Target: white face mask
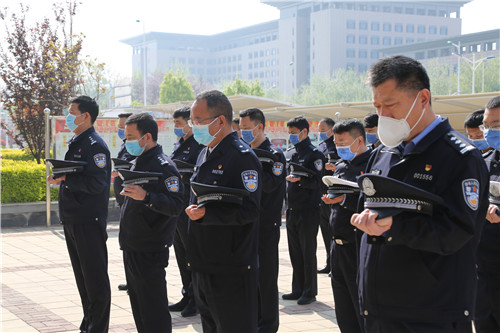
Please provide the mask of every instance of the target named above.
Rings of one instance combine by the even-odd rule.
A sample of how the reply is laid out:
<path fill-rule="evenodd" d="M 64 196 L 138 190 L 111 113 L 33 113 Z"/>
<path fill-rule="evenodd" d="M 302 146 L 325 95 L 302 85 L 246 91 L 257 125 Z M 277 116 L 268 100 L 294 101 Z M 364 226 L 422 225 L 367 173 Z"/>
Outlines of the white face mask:
<path fill-rule="evenodd" d="M 420 121 L 424 114 L 425 108 L 422 111 L 420 117 L 411 129 L 407 121 L 407 119 L 411 113 L 415 105 L 419 95 L 420 90 L 405 118 L 401 119 L 396 119 L 389 117 L 379 115 L 378 126 L 378 136 L 380 140 L 385 146 L 390 147 L 395 147 L 399 145 L 409 136 L 411 132 L 417 125 Z"/>

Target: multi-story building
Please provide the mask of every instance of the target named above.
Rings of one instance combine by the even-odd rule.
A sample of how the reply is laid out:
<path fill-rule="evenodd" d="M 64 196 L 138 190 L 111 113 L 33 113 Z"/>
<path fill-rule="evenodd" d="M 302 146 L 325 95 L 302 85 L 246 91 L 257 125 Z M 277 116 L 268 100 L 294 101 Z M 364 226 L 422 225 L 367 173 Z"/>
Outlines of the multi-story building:
<path fill-rule="evenodd" d="M 469 1 L 295 1 L 283 1 L 261 0 L 265 4 L 273 6 L 280 10 L 280 18 L 277 20 L 209 36 L 152 32 L 122 40 L 133 47 L 133 69 L 150 73 L 157 69 L 168 70 L 180 66 L 189 69 L 190 73 L 212 83 L 232 80 L 238 75 L 245 80 L 258 79 L 265 89 L 275 87 L 286 95 L 308 81 L 314 75 L 328 75 L 338 68 L 351 68 L 360 72 L 366 71 L 381 55 L 379 50 L 386 47 L 431 41 L 461 34 L 460 8 Z"/>

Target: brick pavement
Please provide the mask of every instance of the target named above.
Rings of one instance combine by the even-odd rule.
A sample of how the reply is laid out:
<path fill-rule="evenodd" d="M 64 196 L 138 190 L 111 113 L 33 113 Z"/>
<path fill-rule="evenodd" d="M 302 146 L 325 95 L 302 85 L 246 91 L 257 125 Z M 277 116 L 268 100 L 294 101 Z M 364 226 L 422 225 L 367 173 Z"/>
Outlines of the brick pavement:
<path fill-rule="evenodd" d="M 82 318 L 81 305 L 65 244 L 61 225 L 47 228 L 43 227 L 29 228 L 3 228 L 1 236 L 1 285 L 2 291 L 0 332 L 79 332 L 78 327 Z M 294 301 L 285 301 L 280 299 L 280 332 L 340 332 L 336 323 L 330 279 L 324 274 L 318 274 L 318 292 L 317 301 L 309 305 L 300 306 Z M 110 332 L 136 332 L 127 293 L 117 289 L 117 285 L 125 282 L 121 253 L 118 243 L 118 223 L 108 223 L 108 234 L 109 276 L 111 281 L 112 295 L 110 326 Z M 284 225 L 281 230 L 280 253 L 280 274 L 278 283 L 280 294 L 290 292 L 292 272 L 287 247 L 286 231 Z M 172 304 L 176 302 L 182 297 L 180 291 L 182 286 L 173 249 L 171 248 L 169 266 L 166 270 L 169 299 Z M 202 332 L 199 316 L 188 318 L 181 317 L 179 313 L 172 313 L 173 332 Z M 321 236 L 318 236 L 318 262 L 321 266 L 325 260 L 325 253 Z"/>

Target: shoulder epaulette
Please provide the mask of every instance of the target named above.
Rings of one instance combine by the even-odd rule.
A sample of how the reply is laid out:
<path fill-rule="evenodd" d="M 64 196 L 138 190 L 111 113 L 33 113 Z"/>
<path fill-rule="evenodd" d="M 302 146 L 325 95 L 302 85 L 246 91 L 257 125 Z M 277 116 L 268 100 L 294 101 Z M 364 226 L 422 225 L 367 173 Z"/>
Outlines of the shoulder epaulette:
<path fill-rule="evenodd" d="M 246 148 L 244 144 L 243 146 L 239 140 L 233 140 L 232 143 L 235 148 L 242 153 L 246 154 L 247 153 L 251 153 L 249 152 L 253 149 L 247 147 Z"/>
<path fill-rule="evenodd" d="M 91 135 L 89 135 L 90 144 L 93 145 L 97 143 L 97 142 L 93 136 Z"/>
<path fill-rule="evenodd" d="M 169 163 L 162 154 L 158 155 L 157 154 L 157 158 L 161 165 L 164 165 L 169 164 Z"/>
<path fill-rule="evenodd" d="M 475 149 L 476 149 L 474 145 L 471 144 L 453 132 L 449 132 L 445 137 L 446 141 L 453 147 L 463 155 L 464 154 Z"/>

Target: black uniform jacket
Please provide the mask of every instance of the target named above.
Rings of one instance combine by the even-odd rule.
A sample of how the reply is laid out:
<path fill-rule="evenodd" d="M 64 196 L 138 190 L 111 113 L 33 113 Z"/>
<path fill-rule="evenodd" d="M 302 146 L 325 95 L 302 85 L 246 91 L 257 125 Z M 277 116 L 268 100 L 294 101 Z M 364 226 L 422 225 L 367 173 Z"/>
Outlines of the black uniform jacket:
<path fill-rule="evenodd" d="M 478 265 L 480 270 L 496 276 L 500 276 L 500 223 L 491 223 L 485 219 L 483 224 L 483 228 L 481 238 L 478 249 Z M 491 150 L 483 155 L 489 171 L 490 181 L 500 182 L 500 150 Z"/>
<path fill-rule="evenodd" d="M 113 186 L 117 203 L 118 203 L 120 207 L 122 205 L 124 200 L 124 196 L 120 194 L 121 191 L 123 187 L 122 186 L 123 180 L 119 177 L 115 177 L 114 179 Z M 124 139 L 120 149 L 117 156 L 118 159 L 120 159 L 131 162 L 134 158 L 135 160 L 135 156 L 129 154 L 127 150 L 126 149 L 126 139 Z"/>
<path fill-rule="evenodd" d="M 190 137 L 185 140 L 182 137 L 174 146 L 174 150 L 170 157 L 173 160 L 179 160 L 195 165 L 199 154 L 204 147 L 195 140 L 192 134 Z M 191 192 L 189 186 L 190 182 L 191 174 L 181 174 L 181 178 L 184 185 L 185 185 L 184 198 L 186 205 L 189 201 Z"/>
<path fill-rule="evenodd" d="M 332 205 L 332 213 L 330 217 L 330 225 L 332 229 L 332 234 L 334 238 L 336 238 L 351 242 L 355 242 L 355 228 L 351 225 L 350 220 L 352 215 L 357 212 L 358 206 L 359 194 L 345 194 L 345 198 L 343 202 Z M 335 176 L 348 181 L 357 182 L 357 178 L 364 173 L 367 164 L 372 151 L 368 148 L 367 150 L 350 161 L 343 161 L 338 162 L 334 175 Z"/>
<path fill-rule="evenodd" d="M 66 180 L 60 183 L 59 202 L 60 219 L 63 224 L 78 223 L 89 223 L 93 221 L 106 222 L 108 211 L 110 185 L 111 169 L 110 153 L 106 144 L 99 135 L 95 131 L 94 127 L 91 127 L 69 141 L 69 147 L 64 160 L 83 161 L 88 163 L 82 173 L 70 174 L 66 174 Z"/>
<path fill-rule="evenodd" d="M 283 152 L 275 146 L 267 139 L 257 148 L 272 152 L 279 160 L 273 164 L 269 163 L 263 163 L 263 183 L 261 204 L 260 217 L 260 227 L 263 228 L 268 227 L 281 226 L 281 216 L 283 204 L 285 196 L 286 186 L 286 161 Z"/>
<path fill-rule="evenodd" d="M 366 315 L 384 319 L 417 322 L 445 322 L 470 321 L 474 312 L 476 277 L 475 254 L 488 203 L 488 182 L 486 166 L 479 151 L 462 136 L 451 128 L 447 119 L 441 119 L 440 123 L 404 156 L 398 148 L 391 148 L 381 145 L 373 152 L 366 171 L 396 179 L 438 195 L 444 200 L 444 206 L 434 206 L 433 216 L 407 212 L 394 216 L 392 226 L 381 238 L 364 234 L 361 242 L 358 280 L 361 311 Z"/>
<path fill-rule="evenodd" d="M 332 134 L 332 136 L 321 142 L 318 146 L 318 150 L 325 155 L 325 157 L 328 161 L 328 158 L 327 153 L 331 152 L 335 152 L 336 158 L 339 158 L 337 154 L 336 146 L 334 142 L 334 137 Z M 326 176 L 333 175 L 333 171 L 325 169 L 324 174 Z"/>
<path fill-rule="evenodd" d="M 318 206 L 321 200 L 321 195 L 323 191 L 322 178 L 324 174 L 324 166 L 326 159 L 324 155 L 313 145 L 308 137 L 299 143 L 293 148 L 287 151 L 287 163 L 293 162 L 301 165 L 314 173 L 313 177 L 301 177 L 301 180 L 295 183 L 287 182 L 287 204 L 289 209 L 298 210 L 310 209 Z M 290 172 L 289 164 L 287 165 L 288 174 Z"/>
<path fill-rule="evenodd" d="M 126 196 L 120 212 L 120 224 L 119 241 L 122 250 L 133 252 L 158 252 L 172 245 L 176 226 L 176 216 L 180 214 L 183 207 L 183 196 L 184 187 L 174 163 L 164 154 L 161 146 L 157 145 L 139 156 L 134 160 L 131 169 L 137 171 L 162 173 L 163 175 L 158 183 L 146 184 L 141 186 L 150 194 L 144 201 L 138 201 Z"/>
<path fill-rule="evenodd" d="M 236 132 L 232 132 L 223 139 L 213 150 L 207 158 L 207 147 L 205 147 L 199 155 L 191 182 L 248 190 L 249 194 L 242 205 L 212 202 L 205 205 L 205 214 L 203 218 L 194 221 L 189 220 L 187 256 L 188 265 L 192 270 L 206 273 L 227 274 L 239 272 L 245 272 L 257 269 L 257 237 L 262 184 L 262 168 L 259 160 L 251 148 L 238 137 Z M 197 197 L 192 192 L 190 204 L 197 204 Z M 251 183 L 247 182 L 250 176 L 258 181 Z"/>

